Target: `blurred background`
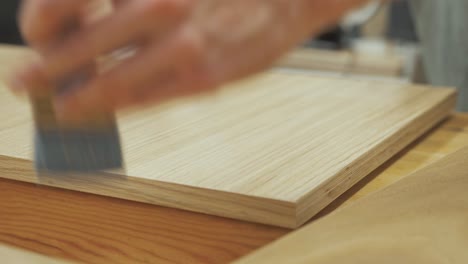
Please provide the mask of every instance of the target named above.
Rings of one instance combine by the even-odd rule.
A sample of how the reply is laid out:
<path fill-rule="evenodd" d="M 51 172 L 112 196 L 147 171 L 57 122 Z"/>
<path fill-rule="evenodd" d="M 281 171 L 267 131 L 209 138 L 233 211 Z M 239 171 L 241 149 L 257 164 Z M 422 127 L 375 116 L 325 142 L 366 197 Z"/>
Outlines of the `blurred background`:
<path fill-rule="evenodd" d="M 408 77 L 409 74 L 413 74 L 413 66 L 416 46 L 418 41 L 413 26 L 411 15 L 407 1 L 396 1 L 392 3 L 382 4 L 376 1 L 346 17 L 340 24 L 327 30 L 318 37 L 312 38 L 303 45 L 309 52 L 302 51 L 303 54 L 292 54 L 291 61 L 282 61 L 282 66 L 289 68 L 305 68 L 309 70 L 336 72 L 345 71 L 341 66 L 352 64 L 343 58 L 347 56 L 343 52 L 351 51 L 356 54 L 370 57 L 383 56 L 380 63 L 387 61 L 389 65 L 377 65 L 379 61 L 374 61 L 375 65 L 369 65 L 370 68 L 378 67 L 373 74 L 369 68 L 365 74 L 387 77 Z M 0 7 L 0 42 L 8 44 L 23 44 L 16 21 L 16 16 L 20 0 L 2 0 Z M 300 56 L 306 62 L 310 59 L 310 65 L 293 61 Z M 408 54 L 398 57 L 404 51 Z M 355 69 L 355 71 L 365 71 L 365 69 Z M 313 60 L 315 50 L 317 59 Z M 323 60 L 329 60 L 326 64 Z"/>
<path fill-rule="evenodd" d="M 424 73 L 421 54 L 421 46 L 415 26 L 415 21 L 410 3 L 412 0 L 401 0 L 397 1 L 373 1 L 366 6 L 349 14 L 340 23 L 329 29 L 319 36 L 311 39 L 299 47 L 298 51 L 289 55 L 281 61 L 280 65 L 285 69 L 306 70 L 319 74 L 323 74 L 390 81 L 427 83 Z"/>
<path fill-rule="evenodd" d="M 2 0 L 0 4 L 0 43 L 17 44 L 23 44 L 18 28 L 16 21 L 16 16 L 18 8 L 20 1 L 16 0 Z"/>
<path fill-rule="evenodd" d="M 461 58 L 460 53 L 468 55 L 468 41 L 459 36 L 468 25 L 468 18 L 465 18 L 468 11 L 468 1 L 462 0 L 441 1 L 437 0 L 405 0 L 379 1 L 375 0 L 361 9 L 353 11 L 339 23 L 326 30 L 319 37 L 312 37 L 279 61 L 274 69 L 286 71 L 306 71 L 311 74 L 342 76 L 349 78 L 368 78 L 390 81 L 430 84 L 438 86 L 450 86 L 460 88 L 461 92 L 458 107 L 459 111 L 468 111 L 468 60 Z M 20 0 L 3 0 L 0 4 L 0 43 L 11 44 L 23 44 L 16 23 L 16 14 Z"/>

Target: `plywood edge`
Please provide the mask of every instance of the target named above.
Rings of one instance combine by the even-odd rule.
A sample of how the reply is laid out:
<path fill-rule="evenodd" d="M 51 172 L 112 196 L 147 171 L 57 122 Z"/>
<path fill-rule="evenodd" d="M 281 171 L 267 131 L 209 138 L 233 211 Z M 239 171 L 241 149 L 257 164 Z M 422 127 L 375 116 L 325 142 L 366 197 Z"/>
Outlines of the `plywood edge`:
<path fill-rule="evenodd" d="M 30 160 L 16 158 L 0 155 L 0 172 L 4 178 L 71 190 L 140 202 L 218 216 L 269 225 L 291 228 L 296 227 L 296 204 L 291 202 L 270 199 L 240 194 L 188 186 L 122 175 L 107 173 L 94 173 L 90 175 L 71 175 L 37 176 Z"/>
<path fill-rule="evenodd" d="M 354 185 L 368 175 L 419 137 L 444 120 L 453 112 L 456 103 L 457 93 L 455 89 L 449 88 L 442 88 L 445 92 L 439 103 L 430 108 L 424 113 L 413 120 L 402 129 L 376 146 L 339 173 L 338 177 L 334 177 L 329 181 L 324 183 L 297 201 L 296 224 L 295 228 L 300 227 L 329 204 Z"/>

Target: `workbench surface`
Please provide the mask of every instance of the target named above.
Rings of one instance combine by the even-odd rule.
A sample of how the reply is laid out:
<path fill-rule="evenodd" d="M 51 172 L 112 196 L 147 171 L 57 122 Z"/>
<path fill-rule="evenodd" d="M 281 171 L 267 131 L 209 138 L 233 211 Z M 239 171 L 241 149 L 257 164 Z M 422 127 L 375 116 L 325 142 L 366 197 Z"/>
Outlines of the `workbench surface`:
<path fill-rule="evenodd" d="M 290 230 L 239 221 L 139 203 L 24 183 L 0 179 L 0 243 L 28 250 L 50 256 L 91 263 L 225 263 L 236 259 L 290 232 Z M 416 170 L 468 144 L 468 114 L 455 114 L 363 180 L 325 209 L 318 217 L 322 216 L 348 203 L 390 184 Z M 1 47 L 4 51 L 9 48 Z"/>

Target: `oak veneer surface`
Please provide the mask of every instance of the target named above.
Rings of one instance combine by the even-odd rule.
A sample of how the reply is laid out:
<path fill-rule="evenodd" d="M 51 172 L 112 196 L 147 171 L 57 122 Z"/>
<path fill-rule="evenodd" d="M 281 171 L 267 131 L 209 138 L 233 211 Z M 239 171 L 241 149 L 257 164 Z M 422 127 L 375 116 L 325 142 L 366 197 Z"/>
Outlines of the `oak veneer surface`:
<path fill-rule="evenodd" d="M 2 264 L 22 264 L 20 263 L 29 264 L 71 264 L 70 262 L 66 262 L 62 260 L 58 260 L 50 258 L 44 256 L 18 249 L 7 246 L 0 245 L 0 260 Z"/>
<path fill-rule="evenodd" d="M 376 192 L 301 229 L 236 262 L 244 264 L 253 263 L 257 264 L 266 263 L 321 263 L 325 264 L 346 263 L 406 263 L 417 264 L 468 263 L 468 198 L 467 194 L 468 184 L 468 148 L 464 148 L 380 191 Z"/>
<path fill-rule="evenodd" d="M 122 112 L 119 118 L 126 162 L 126 173 L 97 173 L 93 175 L 68 175 L 64 177 L 37 177 L 31 164 L 32 148 L 31 139 L 33 134 L 28 104 L 17 100 L 2 86 L 0 97 L 0 139 L 0 167 L 1 177 L 183 209 L 250 221 L 288 227 L 297 227 L 305 222 L 357 182 L 445 117 L 453 108 L 455 100 L 454 90 L 409 85 L 321 78 L 295 74 L 267 73 L 226 87 L 218 92 L 196 98 L 183 99 L 135 112 Z M 7 70 L 8 61 L 4 60 L 2 66 Z"/>

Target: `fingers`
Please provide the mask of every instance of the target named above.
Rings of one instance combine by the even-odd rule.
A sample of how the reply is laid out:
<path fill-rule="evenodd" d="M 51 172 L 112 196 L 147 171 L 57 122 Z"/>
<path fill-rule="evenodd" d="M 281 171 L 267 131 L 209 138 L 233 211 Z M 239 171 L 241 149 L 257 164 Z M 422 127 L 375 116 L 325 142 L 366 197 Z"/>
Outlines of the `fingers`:
<path fill-rule="evenodd" d="M 151 84 L 140 90 L 138 96 L 134 96 L 119 108 L 124 108 L 136 106 L 152 105 L 168 101 L 173 99 L 205 94 L 216 90 L 218 84 L 204 68 L 193 68 L 179 74 L 181 75 L 175 76 L 155 81 Z"/>
<path fill-rule="evenodd" d="M 173 79 L 190 80 L 193 82 L 190 86 L 194 87 L 201 83 L 204 75 L 200 57 L 203 48 L 203 44 L 198 36 L 189 30 L 180 30 L 165 41 L 161 42 L 156 41 L 141 50 L 133 57 L 127 60 L 108 71 L 97 76 L 83 87 L 76 89 L 74 93 L 58 99 L 58 108 L 65 116 L 70 115 L 78 114 L 85 109 L 113 109 L 125 107 L 140 101 L 147 95 L 146 88 L 149 83 L 154 83 L 157 78 L 159 83 L 171 80 L 170 82 L 181 82 Z M 172 93 L 175 91 L 161 91 L 165 93 Z"/>
<path fill-rule="evenodd" d="M 26 85 L 32 87 L 42 87 L 31 84 L 49 81 L 54 82 L 64 78 L 93 61 L 99 56 L 111 51 L 133 43 L 157 32 L 163 32 L 175 27 L 188 11 L 188 4 L 191 0 L 140 0 L 138 1 L 125 1 L 120 3 L 114 14 L 106 17 L 94 24 L 82 28 L 64 41 L 45 57 L 42 63 L 38 65 L 34 65 L 24 71 L 23 77 Z"/>
<path fill-rule="evenodd" d="M 20 10 L 20 26 L 23 37 L 30 45 L 43 49 L 47 46 L 56 41 L 57 36 L 62 36 L 66 26 L 72 21 L 78 19 L 79 11 L 88 1 L 66 0 L 24 0 Z"/>

